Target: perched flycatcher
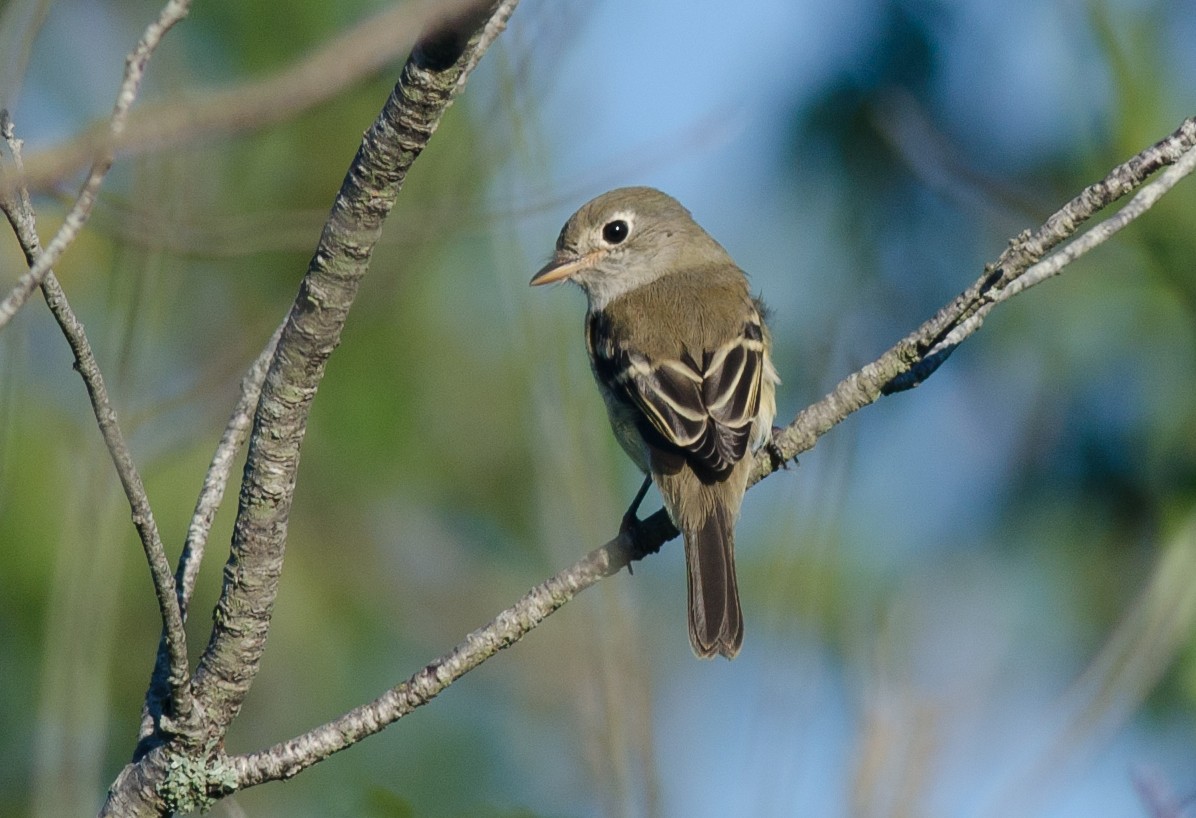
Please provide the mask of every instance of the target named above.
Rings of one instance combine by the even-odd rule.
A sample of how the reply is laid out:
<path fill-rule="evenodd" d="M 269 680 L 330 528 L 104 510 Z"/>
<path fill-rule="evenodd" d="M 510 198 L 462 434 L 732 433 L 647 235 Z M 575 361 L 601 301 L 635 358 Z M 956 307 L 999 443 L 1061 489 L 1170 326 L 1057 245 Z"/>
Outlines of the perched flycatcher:
<path fill-rule="evenodd" d="M 688 574 L 689 634 L 698 657 L 736 656 L 742 644 L 743 626 L 734 565 L 733 532 L 751 467 L 750 454 L 770 436 L 778 378 L 769 356 L 770 338 L 762 316 L 762 305 L 751 297 L 745 276 L 725 251 L 674 198 L 652 188 L 632 187 L 609 191 L 584 205 L 563 225 L 552 260 L 531 279 L 532 286 L 569 279 L 581 287 L 589 300 L 584 332 L 593 372 L 603 397 L 616 438 L 638 467 L 656 483 L 670 517 L 684 537 Z"/>

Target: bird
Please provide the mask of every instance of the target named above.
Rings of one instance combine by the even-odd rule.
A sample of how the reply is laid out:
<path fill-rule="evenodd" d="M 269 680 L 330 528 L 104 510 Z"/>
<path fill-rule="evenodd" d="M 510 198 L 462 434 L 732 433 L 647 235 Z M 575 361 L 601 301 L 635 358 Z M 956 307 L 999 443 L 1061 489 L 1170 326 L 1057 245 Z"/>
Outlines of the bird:
<path fill-rule="evenodd" d="M 771 359 L 771 342 L 763 302 L 751 295 L 747 277 L 721 245 L 695 222 L 690 212 L 670 195 L 649 187 L 624 187 L 605 192 L 580 207 L 562 226 L 551 260 L 531 278 L 533 287 L 566 280 L 579 286 L 586 296 L 585 341 L 591 368 L 604 402 L 614 436 L 646 478 L 624 520 L 633 522 L 649 480 L 657 486 L 670 519 L 684 538 L 687 569 L 688 626 L 692 649 L 698 657 L 736 657 L 743 644 L 743 619 L 734 562 L 734 529 L 752 465 L 751 454 L 770 440 L 779 378 Z"/>

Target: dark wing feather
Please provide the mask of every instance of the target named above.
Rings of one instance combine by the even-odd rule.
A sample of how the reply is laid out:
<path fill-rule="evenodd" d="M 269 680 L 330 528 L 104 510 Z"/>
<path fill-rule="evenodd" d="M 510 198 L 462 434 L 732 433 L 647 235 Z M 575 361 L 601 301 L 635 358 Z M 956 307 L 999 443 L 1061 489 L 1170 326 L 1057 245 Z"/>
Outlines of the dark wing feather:
<path fill-rule="evenodd" d="M 759 408 L 764 346 L 758 317 L 746 323 L 742 334 L 714 350 L 703 351 L 701 365 L 686 353 L 678 359 L 653 361 L 636 352 L 617 347 L 603 332 L 602 322 L 592 319 L 587 338 L 597 374 L 613 389 L 640 409 L 652 430 L 666 443 L 683 451 L 690 462 L 698 471 L 719 478 L 733 467 L 747 452 L 753 422 Z"/>

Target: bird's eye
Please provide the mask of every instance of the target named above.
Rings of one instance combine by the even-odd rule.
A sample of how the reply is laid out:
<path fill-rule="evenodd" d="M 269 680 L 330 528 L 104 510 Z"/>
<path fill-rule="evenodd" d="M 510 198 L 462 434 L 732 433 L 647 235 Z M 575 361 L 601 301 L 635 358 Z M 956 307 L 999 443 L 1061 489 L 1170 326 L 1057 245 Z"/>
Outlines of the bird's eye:
<path fill-rule="evenodd" d="M 603 238 L 608 244 L 615 245 L 622 243 L 630 233 L 630 228 L 626 220 L 618 219 L 605 224 L 602 231 Z"/>

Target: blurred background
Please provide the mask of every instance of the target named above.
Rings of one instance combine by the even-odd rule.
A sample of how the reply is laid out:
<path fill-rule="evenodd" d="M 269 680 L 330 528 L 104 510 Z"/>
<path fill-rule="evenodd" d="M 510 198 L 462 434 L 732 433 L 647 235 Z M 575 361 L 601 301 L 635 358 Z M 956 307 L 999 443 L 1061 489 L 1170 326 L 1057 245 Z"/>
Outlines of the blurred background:
<path fill-rule="evenodd" d="M 1189 0 L 854 0 L 664 1 L 524 2 L 409 177 L 313 408 L 290 528 L 288 557 L 264 665 L 226 749 L 255 751 L 326 721 L 413 673 L 540 581 L 611 537 L 639 479 L 611 436 L 583 354 L 581 293 L 527 288 L 567 215 L 611 186 L 646 183 L 672 192 L 729 251 L 772 307 L 783 421 L 875 357 L 977 278 L 1008 241 L 1196 111 L 1196 10 Z M 1188 179 L 1140 221 L 1056 279 L 1004 305 L 924 386 L 864 409 L 747 496 L 737 540 L 747 642 L 734 663 L 695 661 L 686 638 L 680 544 L 587 592 L 519 643 L 395 726 L 284 784 L 262 785 L 215 806 L 213 816 L 1176 816 L 1196 814 L 1196 228 L 1196 183 Z M 205 470 L 247 367 L 289 307 L 345 168 L 398 73 L 406 29 L 391 4 L 209 0 L 169 34 L 152 62 L 139 106 L 176 132 L 132 148 L 109 177 L 91 223 L 56 269 L 94 344 L 174 560 Z M 143 557 L 64 339 L 37 300 L 0 335 L 0 815 L 92 814 L 131 750 L 160 627 Z M 25 141 L 43 238 L 56 229 L 82 178 L 76 165 L 56 165 L 79 133 L 110 111 L 126 54 L 159 7 L 155 2 L 9 0 L 0 7 L 0 97 Z M 189 622 L 193 654 L 205 644 L 235 509 L 235 485 L 214 531 Z M 303 81 L 324 94 L 258 93 L 234 121 L 202 120 L 240 92 L 292 77 L 305 60 L 331 46 L 331 68 Z M 6 290 L 24 267 L 15 239 L 0 239 L 0 282 Z"/>

